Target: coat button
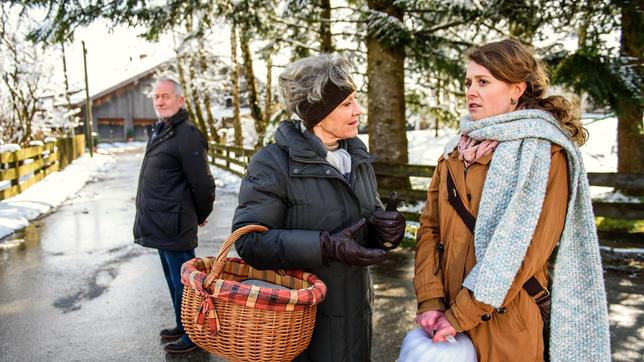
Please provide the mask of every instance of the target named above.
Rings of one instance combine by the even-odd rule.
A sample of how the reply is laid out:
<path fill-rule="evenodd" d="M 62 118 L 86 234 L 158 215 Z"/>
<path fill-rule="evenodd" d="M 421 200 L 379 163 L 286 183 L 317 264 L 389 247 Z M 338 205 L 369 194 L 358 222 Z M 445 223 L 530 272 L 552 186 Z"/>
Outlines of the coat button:
<path fill-rule="evenodd" d="M 506 309 L 503 307 L 499 307 L 501 308 L 496 308 L 496 312 L 499 314 L 502 314 L 506 312 Z"/>
<path fill-rule="evenodd" d="M 329 175 L 330 174 L 330 170 L 326 169 L 328 170 L 325 170 L 325 174 Z"/>
<path fill-rule="evenodd" d="M 296 175 L 299 171 L 296 167 L 293 171 Z"/>
<path fill-rule="evenodd" d="M 482 316 L 481 315 L 481 320 L 484 321 L 489 321 L 491 319 L 491 315 L 490 314 L 486 314 Z"/>

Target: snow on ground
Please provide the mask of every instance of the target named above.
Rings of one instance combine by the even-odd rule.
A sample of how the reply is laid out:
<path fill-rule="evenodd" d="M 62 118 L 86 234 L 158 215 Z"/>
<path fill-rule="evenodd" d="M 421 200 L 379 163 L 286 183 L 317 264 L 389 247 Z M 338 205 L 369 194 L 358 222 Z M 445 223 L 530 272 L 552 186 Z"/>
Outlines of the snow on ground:
<path fill-rule="evenodd" d="M 585 145 L 581 147 L 584 158 L 584 162 L 587 172 L 617 172 L 617 117 L 597 118 L 592 118 L 590 114 L 589 117 L 584 119 L 584 125 L 589 133 L 589 137 Z"/>
<path fill-rule="evenodd" d="M 104 154 L 117 153 L 139 149 L 144 149 L 147 143 L 142 141 L 137 141 L 133 142 L 126 142 L 104 143 L 99 143 L 96 147 L 98 153 Z"/>
<path fill-rule="evenodd" d="M 438 159 L 442 153 L 445 145 L 452 138 L 457 135 L 457 131 L 449 128 L 441 128 L 438 132 L 438 137 L 434 137 L 434 130 L 415 130 L 407 132 L 408 146 L 408 155 L 410 164 L 429 165 L 435 165 Z M 366 134 L 357 135 L 368 147 L 369 136 Z"/>
<path fill-rule="evenodd" d="M 35 219 L 44 214 L 48 213 L 78 191 L 94 174 L 111 168 L 116 162 L 112 155 L 96 154 L 92 158 L 86 153 L 66 167 L 63 171 L 52 173 L 25 191 L 13 197 L 0 202 L 0 240 L 16 231 L 28 226 L 30 221 Z"/>
<path fill-rule="evenodd" d="M 215 166 L 211 165 L 210 167 L 212 174 L 215 179 L 215 183 L 218 191 L 222 191 L 226 192 L 237 193 L 239 190 L 241 183 L 241 178 L 238 176 Z"/>

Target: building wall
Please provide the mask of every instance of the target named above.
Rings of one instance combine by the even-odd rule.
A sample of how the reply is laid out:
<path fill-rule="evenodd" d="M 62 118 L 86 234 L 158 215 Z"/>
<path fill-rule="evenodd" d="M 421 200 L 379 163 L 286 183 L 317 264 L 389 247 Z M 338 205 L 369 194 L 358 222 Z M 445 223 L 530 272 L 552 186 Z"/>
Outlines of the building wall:
<path fill-rule="evenodd" d="M 148 77 L 124 86 L 109 93 L 93 100 L 92 111 L 94 132 L 98 133 L 101 142 L 110 141 L 121 141 L 126 139 L 127 131 L 131 129 L 137 140 L 146 140 L 148 135 L 146 128 L 150 126 L 157 118 L 153 105 L 152 99 L 146 95 L 152 85 L 152 77 Z"/>

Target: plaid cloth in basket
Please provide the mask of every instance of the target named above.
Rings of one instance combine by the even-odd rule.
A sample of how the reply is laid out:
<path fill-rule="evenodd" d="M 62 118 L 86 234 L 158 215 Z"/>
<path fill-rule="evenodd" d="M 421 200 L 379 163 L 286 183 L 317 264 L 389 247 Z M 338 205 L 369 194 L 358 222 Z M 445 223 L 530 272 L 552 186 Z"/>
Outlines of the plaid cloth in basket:
<path fill-rule="evenodd" d="M 281 273 L 270 270 L 257 270 L 238 258 L 227 258 L 222 274 L 206 289 L 202 286 L 207 276 L 203 260 L 199 258 L 195 258 L 183 264 L 181 271 L 181 280 L 184 286 L 191 288 L 204 297 L 200 312 L 197 318 L 198 325 L 205 325 L 206 315 L 210 320 L 209 329 L 214 335 L 219 328 L 218 318 L 215 311 L 213 298 L 233 303 L 251 308 L 276 311 L 286 311 L 301 310 L 320 303 L 326 295 L 326 286 L 316 275 L 300 270 L 286 270 Z M 242 284 L 240 282 L 247 279 L 258 279 L 290 288 L 285 290 Z M 212 258 L 213 265 L 216 258 Z"/>

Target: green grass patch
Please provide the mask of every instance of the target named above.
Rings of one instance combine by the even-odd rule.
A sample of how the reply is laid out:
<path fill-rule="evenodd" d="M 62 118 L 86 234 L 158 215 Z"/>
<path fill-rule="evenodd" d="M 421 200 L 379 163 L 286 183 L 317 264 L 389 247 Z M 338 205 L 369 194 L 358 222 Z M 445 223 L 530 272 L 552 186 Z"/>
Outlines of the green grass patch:
<path fill-rule="evenodd" d="M 416 245 L 416 233 L 419 226 L 419 223 L 415 222 L 407 222 L 405 230 L 405 234 L 400 246 L 404 248 L 414 248 Z"/>
<path fill-rule="evenodd" d="M 598 231 L 635 233 L 644 233 L 644 220 L 636 220 L 620 219 L 601 217 L 594 217 Z M 419 226 L 419 223 L 415 222 L 407 222 L 405 234 L 400 246 L 404 248 L 414 248 L 416 245 L 416 240 L 415 236 Z"/>
<path fill-rule="evenodd" d="M 597 229 L 603 231 L 623 232 L 634 233 L 644 233 L 644 220 L 636 220 L 618 219 L 602 217 L 595 217 L 595 221 L 597 226 Z"/>

